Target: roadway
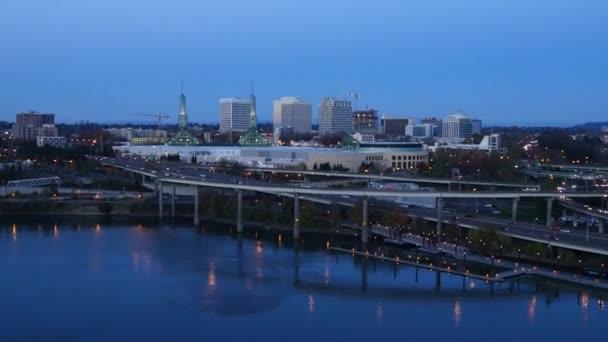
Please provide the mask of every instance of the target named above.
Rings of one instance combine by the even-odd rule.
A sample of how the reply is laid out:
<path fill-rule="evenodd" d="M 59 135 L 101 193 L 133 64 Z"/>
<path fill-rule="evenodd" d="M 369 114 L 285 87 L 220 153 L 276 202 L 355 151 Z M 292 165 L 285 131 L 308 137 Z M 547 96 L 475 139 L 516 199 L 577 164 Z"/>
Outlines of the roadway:
<path fill-rule="evenodd" d="M 340 172 L 326 171 L 289 170 L 261 168 L 247 168 L 246 171 L 278 174 L 292 174 L 327 177 L 334 177 L 358 179 L 406 182 L 433 184 L 442 184 L 447 185 L 456 184 L 480 186 L 497 187 L 526 188 L 536 188 L 539 186 L 535 185 L 516 183 L 492 182 L 478 181 L 456 180 L 436 178 L 413 176 L 401 176 L 391 175 L 393 176 L 370 174 L 364 174 Z"/>
<path fill-rule="evenodd" d="M 582 204 L 565 199 L 558 202 L 560 206 L 568 210 L 574 211 L 579 213 L 583 216 L 589 216 L 601 219 L 608 220 L 608 210 L 604 210 L 599 208 L 595 208 L 587 205 Z"/>
<path fill-rule="evenodd" d="M 567 179 L 576 180 L 593 181 L 606 178 L 602 175 L 579 174 L 575 173 L 567 172 L 545 171 L 526 170 L 521 171 L 526 175 L 536 177 L 552 178 Z"/>
<path fill-rule="evenodd" d="M 204 187 L 223 189 L 256 191 L 271 194 L 293 196 L 297 194 L 306 196 L 311 200 L 322 197 L 325 203 L 339 203 L 345 205 L 349 203 L 358 203 L 363 196 L 380 198 L 393 197 L 479 198 L 508 198 L 531 197 L 558 198 L 564 197 L 564 193 L 546 192 L 481 192 L 393 191 L 370 189 L 334 189 L 305 187 L 271 183 L 264 181 L 211 173 L 189 168 L 178 167 L 173 169 L 166 167 L 163 171 L 149 170 L 139 164 L 134 165 L 134 160 L 124 160 L 106 159 L 99 161 L 104 164 L 157 179 L 163 182 L 177 185 L 190 186 L 196 185 Z M 441 222 L 457 224 L 466 228 L 481 229 L 488 225 L 495 225 L 501 234 L 525 240 L 599 254 L 608 255 L 608 237 L 599 233 L 573 231 L 569 233 L 559 232 L 555 236 L 545 227 L 540 225 L 523 223 L 511 224 L 508 220 L 488 217 L 461 217 L 456 215 L 444 214 Z M 437 221 L 437 210 L 424 208 L 407 208 L 408 215 L 431 221 Z M 567 197 L 606 197 L 606 193 L 569 193 Z"/>
<path fill-rule="evenodd" d="M 453 191 L 421 191 L 386 189 L 354 188 L 316 188 L 308 186 L 274 183 L 230 176 L 207 172 L 184 167 L 173 169 L 168 168 L 159 171 L 146 169 L 145 163 L 135 164 L 133 160 L 124 160 L 108 158 L 100 160 L 102 164 L 151 177 L 167 183 L 225 189 L 254 191 L 279 194 L 284 193 L 310 195 L 333 195 L 363 197 L 408 197 L 441 198 L 485 198 L 490 199 L 503 198 L 507 199 L 518 198 L 562 198 L 566 195 L 560 192 L 512 191 L 499 192 L 485 191 L 473 191 L 469 192 Z M 568 193 L 567 197 L 594 198 L 608 197 L 608 192 L 590 192 L 586 193 Z"/>

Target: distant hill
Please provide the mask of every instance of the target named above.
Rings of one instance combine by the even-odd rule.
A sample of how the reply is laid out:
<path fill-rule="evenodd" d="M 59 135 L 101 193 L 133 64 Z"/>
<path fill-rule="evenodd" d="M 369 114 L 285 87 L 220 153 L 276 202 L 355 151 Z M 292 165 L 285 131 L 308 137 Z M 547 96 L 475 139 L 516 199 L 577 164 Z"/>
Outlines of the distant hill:
<path fill-rule="evenodd" d="M 578 129 L 585 129 L 593 131 L 598 131 L 603 127 L 608 127 L 608 122 L 587 122 L 589 123 L 585 123 L 573 126 L 573 128 Z"/>

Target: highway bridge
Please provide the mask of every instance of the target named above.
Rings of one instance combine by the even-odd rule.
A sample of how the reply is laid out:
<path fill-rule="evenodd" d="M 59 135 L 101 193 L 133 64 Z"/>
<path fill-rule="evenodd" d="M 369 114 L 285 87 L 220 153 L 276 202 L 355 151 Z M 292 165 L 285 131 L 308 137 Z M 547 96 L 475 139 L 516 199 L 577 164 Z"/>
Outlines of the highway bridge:
<path fill-rule="evenodd" d="M 423 218 L 437 221 L 437 234 L 441 237 L 442 227 L 445 221 L 443 207 L 444 198 L 486 198 L 493 199 L 500 198 L 513 200 L 513 222 L 517 221 L 517 204 L 520 198 L 545 198 L 547 202 L 547 226 L 551 221 L 551 215 L 553 203 L 556 198 L 564 198 L 565 194 L 557 192 L 514 191 L 496 192 L 473 191 L 469 192 L 435 191 L 415 191 L 357 188 L 348 188 L 332 189 L 296 186 L 291 184 L 271 183 L 262 181 L 244 180 L 238 178 L 206 173 L 201 175 L 200 171 L 184 169 L 178 173 L 146 169 L 140 164 L 132 165 L 134 161 L 107 158 L 99 160 L 102 164 L 120 169 L 152 179 L 156 185 L 156 190 L 164 194 L 163 186 L 187 186 L 193 188 L 194 202 L 194 225 L 200 224 L 199 209 L 199 188 L 231 189 L 237 192 L 237 232 L 243 232 L 242 205 L 243 191 L 252 191 L 294 197 L 294 218 L 293 235 L 296 240 L 300 238 L 300 206 L 299 202 L 303 197 L 336 196 L 360 199 L 363 211 L 361 224 L 363 228 L 361 236 L 362 243 L 367 244 L 369 240 L 367 228 L 369 223 L 368 216 L 369 198 L 404 197 L 431 197 L 436 199 L 437 203 L 436 209 Z M 518 224 L 511 227 L 509 231 L 500 231 L 503 234 L 530 241 L 546 243 L 570 249 L 608 255 L 608 241 L 592 236 L 587 236 L 582 242 L 580 237 L 550 241 L 546 238 L 533 233 L 523 225 Z M 567 196 L 584 198 L 595 197 L 608 197 L 603 191 L 592 193 L 568 193 Z M 478 222 L 463 220 L 461 226 L 478 228 Z M 163 217 L 163 196 L 159 196 L 159 217 Z M 515 232 L 521 228 L 521 232 Z"/>
<path fill-rule="evenodd" d="M 524 184 L 520 183 L 488 182 L 482 181 L 475 181 L 456 179 L 448 179 L 413 176 L 389 175 L 363 174 L 329 171 L 288 170 L 279 169 L 258 168 L 247 168 L 246 171 L 268 174 L 294 174 L 306 176 L 331 177 L 381 181 L 408 182 L 426 184 L 441 184 L 446 185 L 451 189 L 452 184 L 457 185 L 469 185 L 481 187 L 486 187 L 493 189 L 500 187 L 522 189 L 540 189 L 537 185 Z"/>

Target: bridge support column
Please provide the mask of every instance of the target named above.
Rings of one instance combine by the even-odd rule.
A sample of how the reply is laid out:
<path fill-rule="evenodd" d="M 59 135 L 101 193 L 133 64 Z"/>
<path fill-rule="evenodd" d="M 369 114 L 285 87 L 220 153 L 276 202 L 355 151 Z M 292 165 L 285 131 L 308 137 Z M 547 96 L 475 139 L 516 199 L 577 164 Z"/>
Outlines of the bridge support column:
<path fill-rule="evenodd" d="M 171 217 L 175 218 L 175 204 L 176 190 L 176 186 L 174 183 L 172 187 L 171 204 Z"/>
<path fill-rule="evenodd" d="M 194 192 L 194 225 L 198 226 L 200 224 L 199 211 L 199 189 L 198 185 L 193 186 Z"/>
<path fill-rule="evenodd" d="M 243 205 L 242 200 L 243 202 L 242 190 L 238 190 L 237 193 L 237 232 L 242 234 L 243 230 L 243 224 L 242 209 Z"/>
<path fill-rule="evenodd" d="M 298 240 L 300 237 L 300 212 L 299 195 L 297 192 L 294 196 L 294 217 L 293 236 L 294 240 Z"/>
<path fill-rule="evenodd" d="M 577 228 L 578 224 L 578 217 L 574 212 L 572 219 L 572 224 L 573 228 Z"/>
<path fill-rule="evenodd" d="M 513 222 L 517 222 L 517 215 L 519 198 L 513 198 L 512 207 L 512 220 Z"/>
<path fill-rule="evenodd" d="M 437 233 L 437 242 L 441 242 L 442 233 L 443 207 L 443 201 L 439 196 L 436 200 L 437 218 L 436 235 Z"/>
<path fill-rule="evenodd" d="M 158 213 L 159 219 L 162 219 L 163 217 L 163 184 L 164 183 L 160 182 L 158 184 Z"/>
<path fill-rule="evenodd" d="M 366 245 L 369 241 L 368 222 L 369 222 L 368 215 L 368 199 L 367 197 L 363 197 L 362 206 L 362 220 L 361 224 L 362 228 L 361 235 L 361 243 Z"/>
<path fill-rule="evenodd" d="M 553 203 L 554 199 L 552 198 L 547 198 L 547 207 L 546 222 L 546 226 L 549 227 L 551 226 L 552 216 Z"/>
<path fill-rule="evenodd" d="M 598 219 L 598 233 L 603 234 L 604 232 L 605 221 L 603 219 L 599 218 Z"/>

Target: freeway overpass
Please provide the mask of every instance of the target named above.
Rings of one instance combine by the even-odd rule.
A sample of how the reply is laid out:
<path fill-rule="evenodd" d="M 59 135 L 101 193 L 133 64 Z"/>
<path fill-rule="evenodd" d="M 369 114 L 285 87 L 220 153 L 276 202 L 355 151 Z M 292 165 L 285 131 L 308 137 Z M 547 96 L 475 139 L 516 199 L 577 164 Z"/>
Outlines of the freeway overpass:
<path fill-rule="evenodd" d="M 486 186 L 492 188 L 500 187 L 525 189 L 526 188 L 533 188 L 538 189 L 537 185 L 524 184 L 518 183 L 491 182 L 479 181 L 455 180 L 438 178 L 407 176 L 385 175 L 367 174 L 349 173 L 330 171 L 317 171 L 295 170 L 270 169 L 266 168 L 247 168 L 246 171 L 262 173 L 281 174 L 291 174 L 326 177 L 333 177 L 357 179 L 369 180 L 407 182 L 430 184 L 441 184 L 450 186 L 453 184 L 480 186 Z"/>
<path fill-rule="evenodd" d="M 442 227 L 445 221 L 442 206 L 443 200 L 447 198 L 502 198 L 513 199 L 513 214 L 515 219 L 517 214 L 517 201 L 521 198 L 547 198 L 547 224 L 550 220 L 553 200 L 557 198 L 563 198 L 565 194 L 556 192 L 519 192 L 515 191 L 501 192 L 482 192 L 478 191 L 468 192 L 416 191 L 376 189 L 335 189 L 294 186 L 290 184 L 277 184 L 259 181 L 237 179 L 230 177 L 207 174 L 179 173 L 167 173 L 131 166 L 128 161 L 106 159 L 100 162 L 106 165 L 154 179 L 157 190 L 163 193 L 163 185 L 192 187 L 194 196 L 194 224 L 199 225 L 199 188 L 231 189 L 237 192 L 237 231 L 241 233 L 243 229 L 242 212 L 242 191 L 253 191 L 292 197 L 294 198 L 294 238 L 298 239 L 300 235 L 299 227 L 300 215 L 299 199 L 323 196 L 336 196 L 361 199 L 363 213 L 361 238 L 363 243 L 368 243 L 367 227 L 369 222 L 368 217 L 369 198 L 404 197 L 429 197 L 436 198 L 438 203 L 436 212 L 432 211 L 422 218 L 437 221 L 437 235 L 441 236 Z M 549 241 L 552 245 L 576 250 L 608 255 L 608 244 L 593 245 L 598 237 L 588 236 L 582 241 L 578 238 L 571 241 Z M 508 230 L 501 230 L 502 234 L 530 241 L 548 243 L 547 239 L 538 236 L 527 227 L 528 233 L 517 229 L 527 229 L 524 225 L 518 224 Z M 608 193 L 600 192 L 592 193 L 570 193 L 567 197 L 608 197 Z M 463 219 L 461 226 L 471 228 L 479 228 L 479 221 Z M 163 217 L 163 196 L 159 196 L 159 217 Z"/>
<path fill-rule="evenodd" d="M 602 166 L 593 166 L 589 165 L 587 166 L 581 165 L 555 164 L 540 164 L 539 166 L 542 168 L 561 169 L 566 170 L 585 171 L 604 172 L 608 172 L 608 167 Z"/>
<path fill-rule="evenodd" d="M 546 171 L 524 170 L 523 173 L 528 176 L 536 177 L 565 179 L 572 180 L 591 181 L 595 181 L 598 179 L 602 179 L 606 178 L 602 175 L 588 174 L 583 174 L 568 172 Z"/>

